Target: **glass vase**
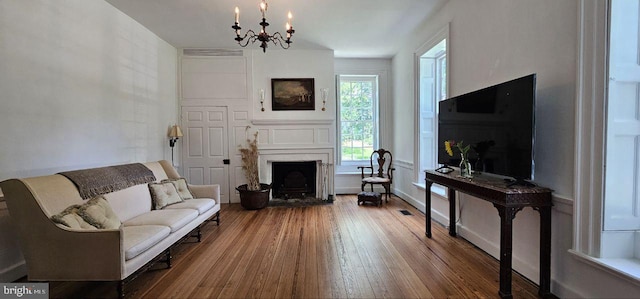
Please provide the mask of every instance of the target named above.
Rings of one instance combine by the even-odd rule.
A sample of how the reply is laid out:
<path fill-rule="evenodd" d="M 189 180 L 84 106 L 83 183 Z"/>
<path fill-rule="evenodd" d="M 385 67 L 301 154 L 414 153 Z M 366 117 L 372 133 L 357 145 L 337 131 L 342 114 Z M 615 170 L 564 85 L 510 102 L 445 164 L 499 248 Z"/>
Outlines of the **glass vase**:
<path fill-rule="evenodd" d="M 461 153 L 461 161 L 459 166 L 460 168 L 460 175 L 463 177 L 468 178 L 472 178 L 472 172 L 471 165 L 468 159 L 465 155 Z"/>

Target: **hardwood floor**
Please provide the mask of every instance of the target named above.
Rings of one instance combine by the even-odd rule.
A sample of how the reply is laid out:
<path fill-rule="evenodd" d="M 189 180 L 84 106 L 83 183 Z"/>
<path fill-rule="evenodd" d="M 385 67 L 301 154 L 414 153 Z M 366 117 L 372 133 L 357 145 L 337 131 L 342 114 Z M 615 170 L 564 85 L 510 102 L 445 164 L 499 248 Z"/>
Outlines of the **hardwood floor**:
<path fill-rule="evenodd" d="M 357 205 L 355 195 L 338 196 L 333 204 L 300 208 L 272 207 L 257 211 L 245 211 L 237 204 L 223 205 L 220 226 L 210 223 L 203 228 L 203 239 L 201 243 L 183 243 L 175 248 L 172 269 L 165 269 L 161 263 L 156 268 L 143 274 L 127 286 L 127 298 L 245 298 L 249 297 L 270 298 L 374 298 L 385 297 L 390 298 L 497 297 L 499 262 L 463 239 L 450 237 L 444 227 L 433 223 L 433 239 L 427 239 L 424 233 L 425 215 L 395 196 L 381 207 Z M 116 297 L 115 283 L 51 282 L 51 297 Z M 513 279 L 513 298 L 537 298 L 537 286 L 514 272 Z M 399 210 L 408 210 L 412 215 L 403 215 Z"/>

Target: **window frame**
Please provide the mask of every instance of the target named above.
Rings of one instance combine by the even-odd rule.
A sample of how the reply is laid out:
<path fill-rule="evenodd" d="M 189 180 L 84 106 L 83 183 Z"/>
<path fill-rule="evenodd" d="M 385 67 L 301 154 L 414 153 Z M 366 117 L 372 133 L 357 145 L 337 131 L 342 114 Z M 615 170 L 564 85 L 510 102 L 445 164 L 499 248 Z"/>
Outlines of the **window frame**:
<path fill-rule="evenodd" d="M 607 131 L 606 123 L 609 71 L 608 51 L 609 47 L 610 13 L 611 0 L 597 1 L 581 0 L 579 4 L 578 23 L 578 50 L 576 92 L 576 127 L 574 154 L 574 202 L 573 225 L 573 245 L 569 253 L 586 264 L 634 284 L 640 284 L 640 277 L 630 274 L 629 270 L 638 273 L 637 265 L 619 263 L 624 259 L 613 260 L 601 258 L 603 227 L 604 188 L 605 180 L 604 163 L 597 161 L 604 161 Z M 626 269 L 631 267 L 636 269 Z"/>
<path fill-rule="evenodd" d="M 426 186 L 424 179 L 424 171 L 427 169 L 421 169 L 420 149 L 421 151 L 420 142 L 421 135 L 420 128 L 421 111 L 420 80 L 420 61 L 421 57 L 445 39 L 445 50 L 444 57 L 448 58 L 445 66 L 446 70 L 446 95 L 450 94 L 451 79 L 450 64 L 450 37 L 449 33 L 450 29 L 450 24 L 448 23 L 439 30 L 426 42 L 419 47 L 414 53 L 414 109 L 415 113 L 414 118 L 414 128 L 416 128 L 414 132 L 414 160 L 414 180 L 413 185 L 425 190 Z M 438 116 L 437 105 L 434 107 L 435 113 L 434 127 L 433 125 L 435 143 L 432 155 L 436 158 L 437 154 L 437 130 L 437 114 Z M 440 86 L 436 86 L 438 96 L 440 96 Z M 430 192 L 435 192 L 439 190 L 433 190 Z M 436 65 L 439 63 L 436 60 Z M 437 166 L 437 158 L 436 161 Z"/>
<path fill-rule="evenodd" d="M 436 97 L 437 101 L 441 101 L 446 99 L 448 94 L 448 88 L 449 84 L 446 84 L 447 80 L 446 72 L 446 68 L 448 64 L 447 61 L 447 50 L 436 57 L 436 72 L 439 76 L 437 81 L 437 92 Z M 445 91 L 444 96 L 442 92 L 442 87 L 443 81 L 445 82 Z M 442 72 L 443 68 L 445 71 L 445 75 L 443 80 Z M 445 68 L 442 67 L 443 61 L 445 62 Z"/>
<path fill-rule="evenodd" d="M 373 89 L 372 110 L 373 118 L 372 122 L 374 125 L 373 148 L 376 149 L 380 147 L 381 132 L 380 97 L 380 76 L 377 74 L 340 74 L 336 75 L 337 123 L 337 142 L 336 146 L 337 158 L 337 163 L 339 168 L 339 172 L 358 172 L 357 166 L 369 165 L 369 159 L 359 160 L 354 160 L 342 161 L 342 111 L 340 93 L 342 78 L 349 78 L 349 81 L 369 81 L 373 82 Z"/>

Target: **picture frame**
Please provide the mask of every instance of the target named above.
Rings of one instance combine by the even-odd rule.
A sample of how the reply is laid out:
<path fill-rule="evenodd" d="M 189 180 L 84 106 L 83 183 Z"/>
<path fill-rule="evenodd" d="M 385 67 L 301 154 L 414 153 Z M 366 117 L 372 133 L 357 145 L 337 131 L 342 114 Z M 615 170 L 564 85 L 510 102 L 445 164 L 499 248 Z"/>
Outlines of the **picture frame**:
<path fill-rule="evenodd" d="M 314 78 L 273 78 L 271 80 L 272 102 L 272 110 L 276 111 L 289 110 L 315 110 L 315 93 Z"/>

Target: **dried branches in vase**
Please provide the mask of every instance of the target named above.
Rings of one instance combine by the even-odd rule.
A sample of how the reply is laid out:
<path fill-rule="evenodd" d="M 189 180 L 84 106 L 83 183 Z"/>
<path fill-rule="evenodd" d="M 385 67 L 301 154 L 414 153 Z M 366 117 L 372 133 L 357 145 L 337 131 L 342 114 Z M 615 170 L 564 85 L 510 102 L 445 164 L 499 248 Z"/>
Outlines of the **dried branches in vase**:
<path fill-rule="evenodd" d="M 259 171 L 258 158 L 259 156 L 257 144 L 257 140 L 258 132 L 253 134 L 253 140 L 247 139 L 247 147 L 240 146 L 239 150 L 241 154 L 241 161 L 247 183 L 237 187 L 236 189 L 239 193 L 240 197 L 240 202 L 243 207 L 250 210 L 261 209 L 267 206 L 269 204 L 271 184 L 261 184 L 259 181 Z M 246 129 L 248 131 L 250 127 L 248 125 Z"/>
<path fill-rule="evenodd" d="M 258 156 L 257 140 L 258 132 L 256 131 L 253 135 L 253 140 L 247 139 L 248 148 L 241 147 L 239 148 L 241 154 L 242 168 L 244 170 L 245 176 L 247 180 L 247 189 L 255 191 L 256 190 L 260 190 L 261 188 L 259 181 Z"/>

